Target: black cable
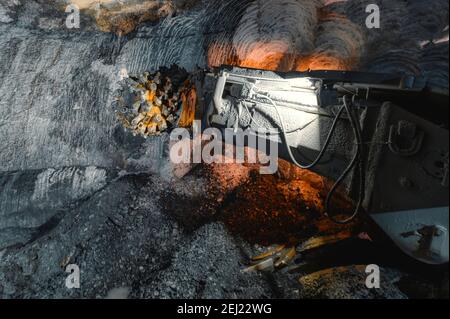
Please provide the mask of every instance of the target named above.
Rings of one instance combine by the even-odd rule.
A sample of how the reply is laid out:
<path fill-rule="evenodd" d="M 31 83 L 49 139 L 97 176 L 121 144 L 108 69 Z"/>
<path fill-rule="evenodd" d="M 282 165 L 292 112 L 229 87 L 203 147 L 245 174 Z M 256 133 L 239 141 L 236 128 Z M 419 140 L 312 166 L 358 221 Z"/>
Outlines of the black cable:
<path fill-rule="evenodd" d="M 336 116 L 331 127 L 324 145 L 315 160 L 310 165 L 303 165 L 298 162 L 293 155 L 288 142 L 283 119 L 276 103 L 268 96 L 260 93 L 255 93 L 258 95 L 269 100 L 276 110 L 280 121 L 282 135 L 286 143 L 288 152 L 293 163 L 303 169 L 310 169 L 317 165 L 325 153 L 328 147 L 335 129 L 344 109 L 346 110 L 355 136 L 357 148 L 353 158 L 350 163 L 332 187 L 327 195 L 325 202 L 325 215 L 336 224 L 347 224 L 354 220 L 361 208 L 365 197 L 365 176 L 363 163 L 361 157 L 361 148 L 363 144 L 362 134 L 359 122 L 355 117 L 347 102 L 347 96 L 343 96 L 343 104 Z M 331 199 L 338 187 L 352 170 L 356 164 L 358 164 L 359 170 L 359 192 L 358 201 L 354 210 L 351 216 L 343 220 L 339 220 L 330 215 L 330 205 Z"/>
<path fill-rule="evenodd" d="M 325 153 L 331 141 L 331 138 L 337 126 L 338 121 L 340 118 L 345 107 L 346 106 L 342 106 L 335 117 L 324 144 L 317 157 L 313 162 L 307 165 L 303 165 L 298 162 L 295 158 L 291 150 L 288 142 L 287 135 L 283 119 L 276 103 L 268 96 L 260 93 L 255 93 L 258 95 L 270 101 L 275 108 L 279 118 L 280 122 L 282 136 L 286 143 L 288 153 L 293 163 L 299 167 L 303 169 L 310 169 L 317 165 L 320 161 Z"/>
<path fill-rule="evenodd" d="M 365 197 L 365 179 L 364 168 L 361 157 L 362 135 L 360 126 L 359 121 L 356 120 L 348 105 L 346 100 L 347 96 L 343 96 L 344 106 L 348 114 L 357 143 L 357 149 L 350 163 L 332 187 L 327 195 L 325 203 L 325 215 L 329 218 L 335 223 L 340 224 L 347 224 L 354 220 L 360 210 L 362 206 L 363 201 Z M 358 162 L 359 169 L 359 192 L 358 201 L 356 206 L 351 216 L 343 220 L 339 220 L 334 217 L 330 215 L 330 205 L 331 199 L 338 187 L 343 181 L 351 171 Z"/>
<path fill-rule="evenodd" d="M 248 106 L 243 103 L 244 106 L 249 116 L 252 121 L 250 124 L 250 127 L 253 121 L 258 127 L 262 128 L 265 126 L 263 125 L 262 125 L 257 121 L 256 120 L 250 111 L 248 107 Z M 314 119 L 301 127 L 295 128 L 285 132 L 287 133 L 285 134 L 292 134 L 302 130 L 308 126 L 316 120 L 317 119 Z M 261 133 L 258 133 L 256 130 L 255 132 L 258 136 L 265 137 L 269 136 L 270 135 L 279 135 L 283 134 L 281 132 L 277 130 L 278 131 L 269 131 Z"/>

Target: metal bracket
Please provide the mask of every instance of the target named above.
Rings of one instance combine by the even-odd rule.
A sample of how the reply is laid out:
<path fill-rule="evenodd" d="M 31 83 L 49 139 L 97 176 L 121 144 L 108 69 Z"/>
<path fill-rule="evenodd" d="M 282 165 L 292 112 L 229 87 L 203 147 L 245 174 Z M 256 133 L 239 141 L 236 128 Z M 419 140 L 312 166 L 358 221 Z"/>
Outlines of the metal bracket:
<path fill-rule="evenodd" d="M 425 135 L 423 131 L 419 130 L 416 124 L 406 121 L 399 121 L 397 125 L 391 125 L 389 135 L 389 141 L 388 145 L 391 152 L 397 155 L 407 157 L 412 156 L 416 154 L 420 151 Z"/>

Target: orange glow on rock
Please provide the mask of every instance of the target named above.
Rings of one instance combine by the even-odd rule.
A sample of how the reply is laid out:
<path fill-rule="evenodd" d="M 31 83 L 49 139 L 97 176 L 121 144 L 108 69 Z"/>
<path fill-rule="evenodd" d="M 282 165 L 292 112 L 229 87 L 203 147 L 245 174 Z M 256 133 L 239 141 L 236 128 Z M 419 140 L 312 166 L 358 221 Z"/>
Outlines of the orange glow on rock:
<path fill-rule="evenodd" d="M 284 72 L 293 71 L 298 71 L 302 72 L 310 70 L 351 70 L 354 63 L 350 59 L 346 59 L 330 53 L 314 53 L 307 55 L 295 54 L 280 50 L 280 47 L 274 47 L 279 50 L 273 50 L 274 46 L 270 43 L 259 43 L 253 46 L 251 50 L 244 55 L 240 56 L 233 52 L 231 45 L 227 44 L 220 44 L 216 42 L 209 47 L 208 52 L 208 63 L 210 67 L 218 67 L 222 65 L 232 65 L 242 67 Z"/>
<path fill-rule="evenodd" d="M 303 72 L 310 70 L 336 70 L 343 71 L 351 69 L 351 63 L 350 63 L 344 59 L 328 54 L 317 54 L 315 55 L 311 55 L 303 57 L 298 57 L 294 70 L 296 71 Z"/>
<path fill-rule="evenodd" d="M 334 224 L 324 214 L 324 200 L 328 190 L 333 185 L 331 181 L 313 172 L 301 169 L 286 161 L 280 159 L 278 175 L 259 175 L 259 164 L 237 163 L 204 165 L 204 173 L 208 178 L 210 187 L 207 187 L 216 199 L 217 203 L 221 206 L 218 218 L 225 224 L 231 233 L 238 235 L 248 242 L 267 246 L 274 244 L 285 244 L 294 245 L 312 236 L 321 235 L 333 236 L 343 231 L 356 232 L 359 224 L 358 220 L 351 224 L 342 226 Z M 333 201 L 334 208 L 344 214 L 351 212 L 353 205 L 343 192 L 338 192 Z"/>
<path fill-rule="evenodd" d="M 229 43 L 216 41 L 211 44 L 208 48 L 207 57 L 208 67 L 219 67 L 224 64 L 231 65 L 239 65 L 236 54 L 234 52 L 232 45 Z"/>

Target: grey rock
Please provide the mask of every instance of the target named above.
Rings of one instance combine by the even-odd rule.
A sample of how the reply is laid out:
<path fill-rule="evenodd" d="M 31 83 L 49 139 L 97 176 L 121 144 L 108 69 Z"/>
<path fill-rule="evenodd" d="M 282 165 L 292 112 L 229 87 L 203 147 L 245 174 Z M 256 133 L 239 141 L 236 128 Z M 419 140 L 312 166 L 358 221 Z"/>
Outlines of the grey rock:
<path fill-rule="evenodd" d="M 214 298 L 299 297 L 296 278 L 282 275 L 262 274 L 242 274 L 242 270 L 255 249 L 231 235 L 221 224 L 210 220 L 189 231 L 182 228 L 183 223 L 167 213 L 161 198 L 163 194 L 180 188 L 186 198 L 198 197 L 202 190 L 202 180 L 193 178 L 177 186 L 168 175 L 166 144 L 167 136 L 145 139 L 133 136 L 123 130 L 113 111 L 113 95 L 125 73 L 138 74 L 175 63 L 189 71 L 207 64 L 206 52 L 210 44 L 217 41 L 227 43 L 233 40 L 237 26 L 245 14 L 251 14 L 259 4 L 252 1 L 200 1 L 198 5 L 155 23 L 142 25 L 133 33 L 124 37 L 98 32 L 91 16 L 82 16 L 81 30 L 66 30 L 63 24 L 65 14 L 49 2 L 0 0 L 0 169 L 0 298 L 105 298 L 114 288 L 129 287 L 128 297 L 163 298 Z M 448 5 L 439 0 L 433 0 L 421 5 L 418 1 L 408 2 L 380 1 L 398 11 L 400 18 L 390 14 L 385 21 L 396 28 L 389 28 L 389 37 L 382 31 L 375 33 L 364 31 L 363 36 L 369 39 L 362 51 L 361 70 L 399 70 L 428 75 L 437 85 L 448 87 L 448 44 L 431 44 L 423 48 L 416 43 L 439 35 L 444 19 L 448 19 Z M 354 22 L 363 21 L 357 7 L 365 1 L 348 1 L 334 4 L 329 8 L 347 14 Z M 81 271 L 81 289 L 67 290 L 65 266 L 69 263 L 77 264 Z M 312 17 L 305 27 L 304 47 L 321 49 L 328 40 L 323 37 L 315 39 L 309 32 L 318 25 Z M 414 23 L 424 9 L 426 18 L 422 23 Z M 342 296 L 351 297 L 355 292 L 342 289 Z M 290 24 L 282 35 L 291 38 Z M 335 49 L 344 45 L 335 38 Z M 186 1 L 177 1 L 183 8 Z M 317 6 L 312 0 L 308 7 Z M 267 36 L 255 34 L 255 38 Z"/>

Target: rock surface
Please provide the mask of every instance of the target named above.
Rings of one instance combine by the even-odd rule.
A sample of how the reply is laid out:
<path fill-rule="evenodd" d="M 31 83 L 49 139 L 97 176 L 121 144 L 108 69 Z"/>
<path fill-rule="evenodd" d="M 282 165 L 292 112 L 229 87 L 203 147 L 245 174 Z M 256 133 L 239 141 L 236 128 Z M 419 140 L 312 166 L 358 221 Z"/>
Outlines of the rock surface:
<path fill-rule="evenodd" d="M 230 233 L 223 224 L 206 218 L 195 227 L 185 229 L 181 220 L 190 218 L 171 215 L 163 198 L 168 193 L 194 201 L 202 194 L 202 182 L 200 178 L 184 182 L 170 182 L 165 179 L 167 158 L 165 151 L 167 136 L 144 140 L 124 132 L 111 109 L 113 94 L 123 74 L 135 74 L 175 63 L 189 70 L 229 60 L 230 52 L 235 52 L 234 61 L 251 61 L 260 48 L 255 42 L 269 40 L 272 57 L 265 60 L 269 66 L 277 61 L 280 47 L 286 68 L 294 68 L 299 62 L 298 57 L 290 59 L 291 54 L 312 55 L 322 53 L 342 61 L 352 61 L 351 67 L 366 70 L 389 70 L 428 75 L 436 85 L 448 87 L 448 41 L 420 46 L 421 42 L 440 38 L 448 20 L 448 2 L 439 0 L 398 2 L 378 0 L 389 13 L 382 14 L 383 28 L 372 33 L 362 28 L 364 0 L 328 3 L 327 10 L 347 16 L 344 22 L 336 18 L 320 21 L 316 10 L 325 7 L 320 1 L 292 0 L 277 0 L 275 7 L 267 7 L 264 1 L 201 1 L 195 6 L 165 17 L 160 22 L 146 23 L 125 37 L 101 32 L 90 14 L 82 14 L 81 30 L 67 30 L 64 26 L 65 13 L 51 1 L 0 0 L 0 139 L 3 143 L 0 147 L 0 298 L 63 297 L 104 298 L 115 288 L 128 297 L 163 298 L 217 298 L 302 297 L 295 287 L 297 279 L 286 275 L 244 274 L 240 272 L 250 256 L 256 253 L 256 248 Z M 78 291 L 65 288 L 65 266 L 72 263 L 80 265 L 82 286 Z M 298 26 L 289 21 L 295 21 L 294 12 L 306 17 Z M 339 297 L 355 297 L 344 287 Z M 185 8 L 185 1 L 174 1 L 176 7 Z M 294 11 L 286 12 L 283 4 L 288 4 Z M 291 19 L 277 25 L 286 15 Z M 219 48 L 235 48 L 230 51 L 215 50 Z M 273 45 L 272 39 L 282 39 Z"/>

